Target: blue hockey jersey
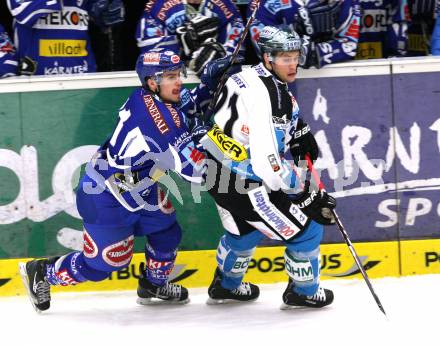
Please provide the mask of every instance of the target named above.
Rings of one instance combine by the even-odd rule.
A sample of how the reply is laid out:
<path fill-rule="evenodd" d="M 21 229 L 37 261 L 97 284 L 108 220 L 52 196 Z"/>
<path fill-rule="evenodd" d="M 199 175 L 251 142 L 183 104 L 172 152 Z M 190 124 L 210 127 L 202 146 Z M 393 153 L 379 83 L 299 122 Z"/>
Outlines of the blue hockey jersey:
<path fill-rule="evenodd" d="M 356 59 L 363 59 L 386 58 L 390 56 L 402 56 L 406 55 L 408 42 L 407 32 L 408 20 L 408 5 L 407 0 L 383 0 L 379 1 L 365 0 L 360 0 L 362 11 L 362 16 L 359 43 Z"/>
<path fill-rule="evenodd" d="M 8 0 L 7 4 L 14 19 L 14 40 L 17 47 L 19 59 L 28 56 L 38 64 L 35 74 L 43 75 L 62 74 L 76 74 L 96 71 L 96 65 L 88 33 L 89 19 L 89 11 L 94 0 Z"/>
<path fill-rule="evenodd" d="M 359 35 L 360 18 L 361 16 L 359 0 L 340 0 L 330 1 L 308 0 L 304 1 L 300 0 L 262 0 L 256 14 L 256 18 L 251 27 L 251 38 L 256 50 L 259 55 L 259 50 L 256 44 L 260 32 L 264 26 L 269 25 L 277 27 L 283 26 L 297 31 L 297 29 L 305 10 L 308 14 L 308 19 L 311 23 L 313 28 L 313 33 L 307 33 L 316 44 L 316 51 L 319 67 L 329 64 L 353 59 L 355 57 Z M 256 0 L 252 0 L 248 8 L 248 16 L 249 18 L 256 5 Z"/>
<path fill-rule="evenodd" d="M 17 75 L 18 65 L 15 48 L 12 43 L 7 33 L 4 28 L 0 24 L 0 78 L 12 76 Z"/>
<path fill-rule="evenodd" d="M 152 187 L 167 171 L 172 170 L 189 182 L 201 183 L 205 165 L 205 155 L 198 150 L 185 121 L 185 116 L 180 107 L 170 103 L 165 103 L 156 96 L 143 88 L 136 88 L 119 111 L 119 121 L 112 135 L 101 147 L 91 164 L 86 171 L 87 175 L 94 180 L 97 184 L 110 191 L 119 202 L 129 211 L 135 211 L 143 208 L 143 201 L 146 202 Z M 193 102 L 187 98 L 186 103 Z"/>
<path fill-rule="evenodd" d="M 150 0 L 147 5 L 137 26 L 136 37 L 138 46 L 143 53 L 154 48 L 164 47 L 179 53 L 180 47 L 176 34 L 176 29 L 181 26 L 190 18 L 193 13 L 191 9 L 185 4 L 185 0 Z M 242 32 L 244 28 L 242 19 L 238 10 L 234 3 L 230 0 L 207 0 L 201 2 L 198 12 L 203 15 L 209 17 L 218 17 L 220 24 L 219 24 L 217 41 L 222 43 L 228 54 L 232 53 L 237 45 Z"/>

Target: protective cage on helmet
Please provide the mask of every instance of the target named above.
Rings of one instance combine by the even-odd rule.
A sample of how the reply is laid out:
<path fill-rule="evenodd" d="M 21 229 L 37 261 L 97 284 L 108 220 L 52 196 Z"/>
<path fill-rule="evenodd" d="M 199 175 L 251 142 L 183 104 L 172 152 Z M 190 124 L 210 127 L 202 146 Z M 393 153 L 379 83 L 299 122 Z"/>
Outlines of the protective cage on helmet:
<path fill-rule="evenodd" d="M 160 84 L 162 77 L 163 73 L 167 71 L 173 71 L 181 68 L 183 73 L 186 78 L 186 70 L 185 66 L 183 62 L 177 54 L 171 50 L 167 50 L 162 48 L 149 51 L 145 53 L 140 54 L 137 60 L 136 65 L 136 71 L 143 86 L 146 87 L 146 78 L 153 78 L 156 82 L 156 83 Z"/>
<path fill-rule="evenodd" d="M 257 42 L 262 54 L 266 52 L 269 56 L 269 60 L 272 61 L 276 53 L 281 52 L 300 51 L 300 63 L 306 59 L 306 53 L 303 47 L 303 42 L 300 36 L 294 31 L 288 32 L 278 28 L 271 26 L 265 26 L 260 33 L 259 38 Z"/>

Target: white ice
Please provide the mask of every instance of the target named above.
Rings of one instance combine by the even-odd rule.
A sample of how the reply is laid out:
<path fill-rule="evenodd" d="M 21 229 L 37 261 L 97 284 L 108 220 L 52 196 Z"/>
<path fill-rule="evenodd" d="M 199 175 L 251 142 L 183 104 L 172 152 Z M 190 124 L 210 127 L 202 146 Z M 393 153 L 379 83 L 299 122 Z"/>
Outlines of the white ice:
<path fill-rule="evenodd" d="M 51 310 L 37 315 L 26 297 L 0 298 L 0 346 L 21 345 L 31 346 L 100 345 L 110 346 L 151 345 L 235 345 L 248 346 L 261 345 L 272 346 L 303 345 L 307 346 L 348 345 L 380 346 L 385 345 L 440 345 L 440 274 L 398 278 L 388 278 L 372 280 L 373 286 L 387 313 L 387 318 L 380 312 L 363 280 L 328 280 L 322 282 L 323 286 L 332 289 L 335 294 L 335 302 L 325 309 L 300 309 L 285 311 L 278 310 L 285 284 L 260 285 L 261 291 L 260 298 L 254 303 L 210 306 L 205 304 L 207 297 L 206 289 L 190 289 L 191 303 L 180 306 L 140 306 L 135 303 L 136 292 L 132 291 L 104 293 L 53 294 Z"/>

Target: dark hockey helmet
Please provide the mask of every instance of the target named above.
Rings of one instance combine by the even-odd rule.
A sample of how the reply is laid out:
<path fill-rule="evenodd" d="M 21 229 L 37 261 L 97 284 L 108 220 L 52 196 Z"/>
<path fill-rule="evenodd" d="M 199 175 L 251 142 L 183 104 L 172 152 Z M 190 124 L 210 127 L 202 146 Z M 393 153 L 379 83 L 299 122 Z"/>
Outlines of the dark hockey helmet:
<path fill-rule="evenodd" d="M 269 56 L 269 61 L 273 61 L 275 54 L 279 52 L 300 51 L 300 61 L 305 58 L 305 51 L 304 51 L 301 37 L 294 31 L 288 32 L 276 27 L 270 26 L 265 26 L 260 33 L 260 35 L 257 43 L 260 48 L 262 54 L 266 52 Z"/>
<path fill-rule="evenodd" d="M 179 69 L 182 69 L 183 74 L 186 76 L 186 70 L 185 66 L 183 62 L 180 58 L 175 52 L 171 50 L 167 50 L 163 48 L 159 48 L 140 54 L 137 60 L 136 65 L 136 71 L 143 86 L 146 87 L 146 78 L 153 78 L 156 82 L 156 83 L 160 84 L 162 77 L 163 73 L 167 71 L 171 71 Z"/>

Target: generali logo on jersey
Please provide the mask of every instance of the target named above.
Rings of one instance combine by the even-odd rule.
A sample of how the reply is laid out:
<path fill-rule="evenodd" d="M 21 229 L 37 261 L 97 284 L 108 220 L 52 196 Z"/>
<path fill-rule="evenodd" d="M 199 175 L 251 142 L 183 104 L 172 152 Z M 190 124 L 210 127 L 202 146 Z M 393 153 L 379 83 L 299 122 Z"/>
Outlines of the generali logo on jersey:
<path fill-rule="evenodd" d="M 169 132 L 169 128 L 163 117 L 163 116 L 155 104 L 153 99 L 151 95 L 144 95 L 143 98 L 150 115 L 152 117 L 155 124 L 161 134 L 165 134 L 165 133 Z"/>

